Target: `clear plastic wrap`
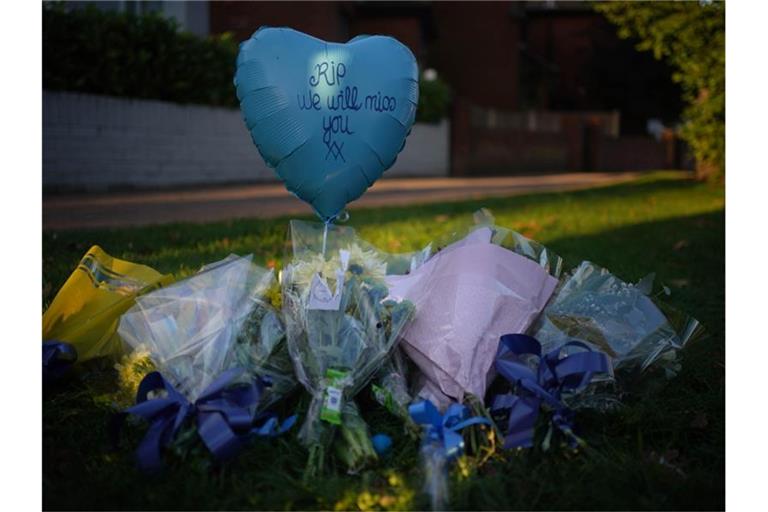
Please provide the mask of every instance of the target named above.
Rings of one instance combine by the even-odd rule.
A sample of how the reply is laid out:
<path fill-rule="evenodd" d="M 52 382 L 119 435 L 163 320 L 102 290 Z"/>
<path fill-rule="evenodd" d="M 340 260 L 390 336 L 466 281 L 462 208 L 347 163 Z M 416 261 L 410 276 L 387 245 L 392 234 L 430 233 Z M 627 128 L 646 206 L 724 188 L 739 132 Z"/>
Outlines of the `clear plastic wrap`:
<path fill-rule="evenodd" d="M 264 410 L 291 392 L 298 384 L 294 374 L 292 362 L 285 339 L 285 329 L 279 313 L 259 295 L 255 295 L 251 297 L 253 304 L 238 333 L 229 365 L 244 367 L 251 376 L 259 376 L 266 379 L 269 385 L 264 391 L 258 408 Z"/>
<path fill-rule="evenodd" d="M 431 510 L 436 511 L 446 510 L 449 498 L 448 479 L 449 466 L 444 447 L 439 442 L 430 442 L 422 445 L 420 452 L 421 464 L 424 471 L 424 492 L 429 496 L 430 500 Z"/>
<path fill-rule="evenodd" d="M 454 402 L 448 406 L 444 414 L 440 413 L 434 404 L 429 401 L 420 401 L 412 404 L 409 408 L 409 412 L 414 422 L 423 427 L 423 434 L 420 452 L 422 465 L 425 479 L 424 490 L 430 497 L 432 510 L 444 510 L 448 500 L 448 467 L 450 463 L 463 455 L 465 448 L 464 429 L 473 430 L 477 426 L 482 430 L 492 425 L 492 421 L 487 417 L 479 416 L 473 416 L 469 407 Z"/>
<path fill-rule="evenodd" d="M 413 400 L 408 381 L 407 365 L 400 347 L 398 345 L 392 352 L 375 376 L 372 391 L 375 400 L 392 414 L 398 417 L 404 422 L 405 432 L 413 438 L 417 438 L 421 429 L 412 420 L 408 412 L 408 407 Z"/>
<path fill-rule="evenodd" d="M 489 228 L 493 232 L 490 242 L 534 261 L 553 277 L 558 278 L 562 275 L 564 259 L 542 244 L 523 235 L 509 228 L 497 225 L 494 217 L 488 209 L 482 208 L 473 214 L 471 222 L 468 220 L 464 226 L 438 238 L 431 244 L 437 252 L 448 246 L 468 237 L 475 231 L 482 228 Z"/>
<path fill-rule="evenodd" d="M 352 440 L 366 445 L 357 450 L 364 455 L 371 452 L 370 439 L 360 431 L 364 425 L 361 418 L 353 422 L 345 420 L 345 415 L 352 413 L 347 405 L 381 368 L 394 347 L 403 328 L 413 315 L 414 305 L 407 301 L 385 300 L 389 293 L 383 279 L 387 265 L 373 249 L 360 241 L 352 228 L 325 225 L 298 221 L 291 221 L 293 257 L 282 273 L 283 307 L 288 345 L 298 378 L 312 397 L 300 437 L 310 451 L 306 475 L 309 479 L 323 468 L 326 453 L 334 439 L 337 425 L 345 429 L 345 442 Z M 359 469 L 359 464 L 347 462 L 351 471 Z"/>
<path fill-rule="evenodd" d="M 663 363 L 668 371 L 674 371 L 676 352 L 704 332 L 701 324 L 695 319 L 677 314 L 671 314 L 672 322 L 649 295 L 653 278 L 647 278 L 636 285 L 625 283 L 607 270 L 585 260 L 565 279 L 536 324 L 529 332 L 540 341 L 545 352 L 574 339 L 581 341 L 610 356 L 617 372 L 632 369 L 642 371 L 654 364 Z"/>
<path fill-rule="evenodd" d="M 205 266 L 197 274 L 164 288 L 138 298 L 136 305 L 122 316 L 118 331 L 123 340 L 136 350 L 148 350 L 151 359 L 167 380 L 189 400 L 194 401 L 224 370 L 237 366 L 244 366 L 247 375 L 269 376 L 273 382 L 259 408 L 265 407 L 287 392 L 296 383 L 291 373 L 290 359 L 283 353 L 284 328 L 277 313 L 263 298 L 274 280 L 273 272 L 253 265 L 251 256 L 241 257 L 231 255 L 221 261 Z"/>

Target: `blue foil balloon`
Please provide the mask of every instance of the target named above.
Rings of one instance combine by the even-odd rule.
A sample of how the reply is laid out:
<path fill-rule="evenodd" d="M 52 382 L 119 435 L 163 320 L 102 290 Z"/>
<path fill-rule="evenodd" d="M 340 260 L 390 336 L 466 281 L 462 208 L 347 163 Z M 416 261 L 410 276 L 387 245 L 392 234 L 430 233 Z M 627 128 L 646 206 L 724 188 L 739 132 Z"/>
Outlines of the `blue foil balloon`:
<path fill-rule="evenodd" d="M 312 206 L 323 221 L 329 222 L 350 202 L 361 196 L 395 161 L 414 122 L 418 98 L 418 68 L 415 58 L 408 48 L 393 38 L 382 36 L 357 36 L 345 44 L 326 42 L 288 28 L 262 27 L 240 46 L 234 82 L 244 119 L 253 141 L 267 165 L 273 168 L 288 190 Z"/>

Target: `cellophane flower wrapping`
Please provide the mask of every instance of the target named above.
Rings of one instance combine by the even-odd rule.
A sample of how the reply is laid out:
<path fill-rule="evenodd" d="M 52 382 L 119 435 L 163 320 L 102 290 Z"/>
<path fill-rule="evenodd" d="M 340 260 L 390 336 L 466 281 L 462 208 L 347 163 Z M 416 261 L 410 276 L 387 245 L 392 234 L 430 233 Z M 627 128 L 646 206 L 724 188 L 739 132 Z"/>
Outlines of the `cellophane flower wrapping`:
<path fill-rule="evenodd" d="M 703 328 L 698 321 L 657 303 L 650 296 L 652 289 L 652 275 L 637 284 L 626 283 L 607 270 L 585 260 L 564 281 L 530 333 L 541 342 L 545 352 L 574 339 L 581 341 L 611 357 L 616 373 L 631 370 L 643 371 L 652 365 L 661 365 L 669 373 L 674 373 L 679 365 L 676 361 L 678 351 L 703 333 Z"/>
<path fill-rule="evenodd" d="M 492 375 L 492 367 L 500 336 L 508 333 L 525 332 L 544 308 L 557 284 L 554 274 L 559 274 L 563 261 L 541 246 L 508 229 L 496 227 L 487 213 L 481 211 L 477 215 L 478 224 L 463 238 L 445 247 L 415 271 L 406 276 L 387 276 L 391 297 L 407 299 L 419 304 L 418 313 L 403 333 L 402 348 L 423 374 L 419 397 L 431 400 L 442 410 L 451 401 L 462 401 L 466 393 L 482 398 Z M 506 249 L 505 244 L 516 249 Z"/>
<path fill-rule="evenodd" d="M 489 228 L 491 232 L 490 243 L 500 246 L 535 262 L 554 278 L 559 279 L 563 272 L 564 262 L 563 258 L 544 245 L 523 235 L 515 230 L 498 225 L 490 210 L 483 208 L 473 213 L 472 217 L 461 219 L 457 228 L 446 234 L 441 235 L 430 243 L 428 247 L 434 250 L 431 253 L 427 252 L 427 258 L 416 262 L 421 265 L 427 259 L 447 247 L 466 238 L 474 232 L 482 228 Z"/>
<path fill-rule="evenodd" d="M 388 291 L 385 281 L 386 263 L 348 227 L 298 221 L 291 221 L 290 230 L 292 252 L 282 273 L 283 307 L 288 345 L 298 379 L 310 394 L 311 398 L 306 418 L 299 435 L 310 453 L 305 476 L 310 478 L 322 470 L 327 452 L 333 442 L 346 443 L 348 449 L 361 454 L 361 459 L 375 459 L 366 426 L 353 403 L 354 396 L 369 382 L 391 354 L 403 329 L 413 316 L 414 306 L 410 301 L 387 299 Z M 350 471 L 360 469 L 360 463 L 347 460 Z M 336 439 L 337 427 L 341 430 L 340 440 Z"/>
<path fill-rule="evenodd" d="M 438 443 L 433 442 L 422 445 L 420 452 L 421 465 L 424 471 L 424 491 L 430 498 L 431 510 L 436 511 L 446 510 L 446 505 L 449 499 L 448 476 L 449 469 L 444 447 Z"/>
<path fill-rule="evenodd" d="M 403 421 L 405 433 L 414 439 L 419 439 L 421 431 L 421 427 L 413 422 L 408 412 L 408 407 L 413 400 L 411 389 L 408 380 L 408 368 L 401 347 L 397 346 L 385 361 L 380 370 L 376 373 L 372 386 L 373 397 L 379 404 L 386 408 L 389 412 Z"/>
<path fill-rule="evenodd" d="M 113 257 L 94 244 L 85 254 L 44 313 L 42 320 L 42 339 L 67 342 L 76 350 L 78 364 L 93 358 L 108 356 L 123 356 L 123 347 L 116 331 L 120 316 L 134 305 L 136 297 L 173 282 L 173 275 L 163 275 L 149 267 Z"/>
<path fill-rule="evenodd" d="M 273 271 L 253 265 L 251 256 L 241 257 L 231 255 L 221 261 L 205 266 L 198 273 L 167 287 L 139 297 L 135 306 L 122 316 L 118 330 L 122 339 L 135 350 L 146 350 L 156 367 L 171 384 L 189 400 L 193 402 L 222 371 L 237 366 L 246 368 L 245 377 L 267 376 L 273 384 L 267 389 L 258 409 L 264 408 L 286 394 L 296 383 L 284 341 L 284 329 L 279 313 L 263 298 L 275 280 Z"/>
<path fill-rule="evenodd" d="M 228 366 L 244 367 L 252 378 L 258 376 L 266 379 L 269 384 L 265 389 L 259 404 L 259 410 L 264 410 L 290 393 L 298 384 L 293 369 L 293 365 L 285 339 L 285 330 L 280 313 L 258 294 L 251 297 L 252 306 L 238 332 Z M 274 281 L 274 274 L 270 272 L 270 281 Z"/>
<path fill-rule="evenodd" d="M 421 434 L 421 427 L 413 422 L 407 408 L 414 401 L 410 379 L 409 364 L 401 346 L 397 345 L 393 350 L 373 379 L 372 390 L 374 399 L 392 414 L 402 420 L 405 433 L 414 439 L 418 439 Z M 432 255 L 432 242 L 422 249 L 407 253 L 388 253 L 371 247 L 386 264 L 386 276 L 399 275 L 406 275 L 413 272 L 426 262 Z"/>

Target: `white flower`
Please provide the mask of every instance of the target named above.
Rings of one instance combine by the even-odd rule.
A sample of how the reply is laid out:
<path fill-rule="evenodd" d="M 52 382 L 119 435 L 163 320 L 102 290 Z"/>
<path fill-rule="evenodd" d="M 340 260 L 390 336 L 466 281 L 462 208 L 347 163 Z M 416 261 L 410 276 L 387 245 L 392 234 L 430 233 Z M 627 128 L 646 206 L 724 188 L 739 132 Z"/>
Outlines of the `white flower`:
<path fill-rule="evenodd" d="M 328 280 L 335 279 L 336 271 L 340 266 L 340 261 L 338 255 L 336 255 L 327 261 L 323 255 L 317 253 L 306 259 L 298 261 L 292 267 L 291 274 L 291 281 L 294 286 L 301 290 L 307 289 L 310 285 L 314 275 L 319 273 Z"/>
<path fill-rule="evenodd" d="M 346 249 L 350 254 L 350 269 L 354 264 L 362 268 L 362 275 L 373 278 L 377 280 L 383 280 L 385 276 L 387 265 L 385 261 L 379 257 L 378 253 L 371 249 L 365 249 L 354 243 L 349 245 Z"/>
<path fill-rule="evenodd" d="M 325 278 L 331 288 L 335 288 L 336 272 L 341 266 L 341 261 L 338 253 L 332 254 L 328 260 L 323 255 L 316 253 L 293 264 L 290 275 L 292 284 L 300 290 L 306 290 L 310 286 L 313 276 L 318 273 Z M 346 277 L 350 277 L 351 273 L 383 281 L 386 273 L 387 264 L 374 249 L 365 249 L 356 243 L 352 243 L 344 249 L 349 252 L 349 263 L 347 269 Z"/>

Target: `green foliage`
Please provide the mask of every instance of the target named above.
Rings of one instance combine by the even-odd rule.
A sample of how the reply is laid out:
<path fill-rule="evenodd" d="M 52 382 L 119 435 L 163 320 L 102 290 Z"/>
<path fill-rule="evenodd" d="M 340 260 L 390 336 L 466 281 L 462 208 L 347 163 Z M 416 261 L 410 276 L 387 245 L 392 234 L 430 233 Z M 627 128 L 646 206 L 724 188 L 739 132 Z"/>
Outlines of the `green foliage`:
<path fill-rule="evenodd" d="M 103 11 L 91 6 L 81 9 L 67 9 L 65 5 L 47 3 L 43 9 L 43 85 L 44 89 L 75 91 L 116 96 L 163 100 L 181 103 L 195 103 L 222 106 L 233 106 L 237 105 L 232 80 L 238 48 L 230 33 L 202 39 L 189 33 L 178 31 L 176 23 L 155 13 L 137 15 L 112 11 Z"/>
<path fill-rule="evenodd" d="M 433 80 L 427 81 L 422 77 L 419 84 L 419 105 L 416 118 L 417 122 L 437 123 L 447 116 L 451 97 L 451 92 L 449 86 L 438 77 Z"/>
<path fill-rule="evenodd" d="M 655 58 L 668 62 L 674 70 L 673 80 L 680 83 L 686 108 L 683 113 L 684 123 L 680 135 L 688 142 L 697 160 L 700 178 L 721 179 L 725 171 L 725 6 L 723 2 L 657 2 L 638 1 L 634 2 L 599 2 L 595 6 L 609 21 L 618 26 L 619 37 L 638 39 L 637 50 L 652 51 Z"/>
<path fill-rule="evenodd" d="M 576 454 L 568 450 L 505 452 L 480 465 L 457 463 L 451 473 L 451 508 L 497 510 L 720 510 L 724 508 L 725 438 L 724 187 L 693 183 L 676 175 L 655 174 L 636 182 L 588 190 L 353 211 L 349 222 L 363 238 L 384 249 L 403 252 L 422 248 L 426 243 L 463 226 L 479 207 L 489 207 L 500 225 L 511 227 L 544 243 L 573 266 L 584 258 L 606 267 L 624 280 L 635 281 L 654 270 L 660 282 L 672 287 L 671 304 L 703 321 L 710 335 L 684 350 L 682 371 L 674 380 L 654 379 L 652 385 L 635 387 L 624 399 L 624 408 L 607 414 L 580 411 L 575 420 L 589 448 Z M 197 448 L 166 457 L 168 468 L 159 476 L 147 477 L 135 470 L 133 453 L 147 427 L 127 425 L 120 448 L 110 451 L 107 427 L 116 400 L 135 379 L 134 371 L 95 368 L 101 361 L 93 361 L 43 398 L 43 509 L 199 510 L 288 509 L 358 510 L 384 509 L 423 510 L 430 504 L 421 491 L 422 480 L 417 441 L 403 433 L 403 423 L 370 399 L 360 398 L 360 413 L 373 430 L 393 437 L 392 452 L 372 470 L 350 477 L 340 460 L 322 477 L 303 485 L 301 478 L 308 454 L 296 438 L 297 428 L 278 438 L 250 442 L 238 458 L 222 467 L 215 467 L 200 440 L 193 439 Z M 208 224 L 176 224 L 127 229 L 47 232 L 43 233 L 43 301 L 48 303 L 87 249 L 96 242 L 115 256 L 151 266 L 164 273 L 184 274 L 231 253 L 254 253 L 256 263 L 279 262 L 285 253 L 287 218 L 241 220 Z M 276 411 L 283 417 L 297 410 L 296 400 L 289 399 Z"/>
<path fill-rule="evenodd" d="M 201 38 L 189 33 L 179 31 L 175 21 L 167 19 L 156 13 L 135 14 L 116 11 L 103 11 L 91 6 L 80 9 L 68 9 L 65 4 L 46 2 L 43 7 L 43 89 L 70 91 L 116 96 L 230 107 L 237 107 L 238 103 L 233 83 L 238 45 L 230 33 Z M 434 123 L 446 117 L 450 99 L 449 87 L 439 79 L 420 82 L 420 98 L 416 121 Z"/>

